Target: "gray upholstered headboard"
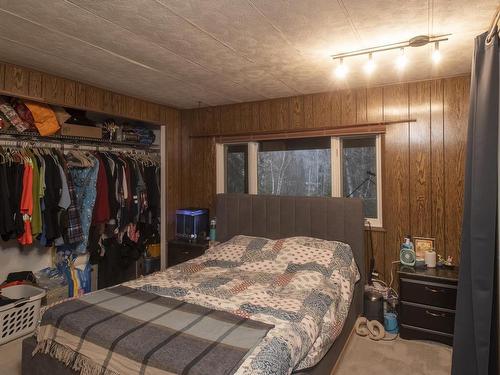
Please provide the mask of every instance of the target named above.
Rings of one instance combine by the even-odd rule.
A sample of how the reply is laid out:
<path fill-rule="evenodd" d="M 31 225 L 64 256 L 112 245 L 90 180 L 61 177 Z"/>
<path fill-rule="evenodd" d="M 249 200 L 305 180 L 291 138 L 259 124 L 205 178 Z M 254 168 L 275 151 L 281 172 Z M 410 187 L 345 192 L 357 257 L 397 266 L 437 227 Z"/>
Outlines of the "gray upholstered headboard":
<path fill-rule="evenodd" d="M 216 205 L 217 229 L 217 240 L 225 241 L 238 234 L 263 237 L 273 239 L 295 236 L 307 236 L 329 240 L 335 240 L 345 242 L 351 246 L 358 267 L 362 276 L 361 285 L 364 284 L 365 276 L 364 225 L 363 205 L 361 199 L 351 198 L 307 197 L 294 197 L 236 194 L 218 194 Z"/>

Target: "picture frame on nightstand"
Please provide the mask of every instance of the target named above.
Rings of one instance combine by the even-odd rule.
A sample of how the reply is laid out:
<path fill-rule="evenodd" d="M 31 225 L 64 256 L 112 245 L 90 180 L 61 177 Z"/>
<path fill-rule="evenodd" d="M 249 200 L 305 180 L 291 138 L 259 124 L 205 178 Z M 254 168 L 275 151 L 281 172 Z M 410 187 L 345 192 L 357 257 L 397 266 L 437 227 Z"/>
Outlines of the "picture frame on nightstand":
<path fill-rule="evenodd" d="M 435 250 L 435 238 L 425 237 L 413 237 L 414 246 L 415 252 L 417 258 L 424 258 L 425 256 L 425 252 L 428 251 Z"/>

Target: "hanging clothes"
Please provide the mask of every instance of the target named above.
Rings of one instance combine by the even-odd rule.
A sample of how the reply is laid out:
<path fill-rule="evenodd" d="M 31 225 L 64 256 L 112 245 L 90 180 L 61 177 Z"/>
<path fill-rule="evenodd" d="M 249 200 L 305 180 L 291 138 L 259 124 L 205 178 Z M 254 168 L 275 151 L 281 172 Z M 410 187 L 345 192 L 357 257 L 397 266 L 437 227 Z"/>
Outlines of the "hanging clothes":
<path fill-rule="evenodd" d="M 101 155 L 97 154 L 96 157 L 99 163 L 97 178 L 97 186 L 95 204 L 93 209 L 92 220 L 93 225 L 99 224 L 103 224 L 109 221 L 110 217 L 109 199 L 108 184 L 108 178 L 106 174 L 106 168 L 105 164 Z"/>
<path fill-rule="evenodd" d="M 55 160 L 51 154 L 44 154 L 42 157 L 45 163 L 45 185 L 46 187 L 43 202 L 43 219 L 44 223 L 42 236 L 46 246 L 50 246 L 53 241 L 60 236 L 59 217 L 59 212 L 60 210 L 59 203 L 61 196 L 62 188 L 62 184 L 60 172 Z"/>
<path fill-rule="evenodd" d="M 9 175 L 8 177 L 7 161 L 2 153 L 2 160 L 0 163 L 0 234 L 3 239 L 7 238 L 14 230 L 13 213 L 11 201 L 11 191 L 9 187 L 8 181 Z"/>
<path fill-rule="evenodd" d="M 97 194 L 100 198 L 99 208 L 95 207 L 92 227 L 90 236 L 92 240 L 90 247 L 91 263 L 98 263 L 100 258 L 105 257 L 107 253 L 115 251 L 114 246 L 127 244 L 124 258 L 132 260 L 136 258 L 126 254 L 142 254 L 145 250 L 145 244 L 150 237 L 159 231 L 159 210 L 154 209 L 160 206 L 160 197 L 155 174 L 159 173 L 158 163 L 153 160 L 134 155 L 105 153 L 101 153 L 95 156 L 99 158 L 102 167 L 97 185 Z M 108 213 L 109 209 L 109 220 L 102 226 L 103 220 L 102 213 Z M 124 267 L 131 263 L 128 261 L 120 262 Z M 152 192 L 151 198 L 148 194 L 148 190 Z M 153 207 L 153 212 L 149 211 L 149 207 Z"/>
<path fill-rule="evenodd" d="M 33 197 L 32 193 L 33 187 L 33 167 L 31 159 L 26 158 L 24 165 L 23 179 L 21 201 L 20 208 L 20 212 L 22 216 L 24 225 L 24 229 L 22 234 L 18 238 L 18 242 L 22 245 L 30 245 L 33 241 L 31 229 L 31 217 L 33 210 Z"/>
<path fill-rule="evenodd" d="M 105 255 L 107 250 L 123 248 L 120 252 L 120 267 L 126 267 L 144 252 L 148 240 L 158 237 L 160 219 L 159 160 L 151 156 L 111 152 L 83 152 L 76 150 L 63 154 L 60 150 L 33 147 L 19 150 L 0 149 L 0 235 L 3 240 L 17 239 L 21 245 L 28 245 L 36 241 L 43 246 L 55 245 L 58 252 L 75 256 L 90 253 L 91 263 L 98 263 Z"/>
<path fill-rule="evenodd" d="M 80 220 L 84 239 L 76 245 L 75 252 L 83 254 L 87 252 L 87 246 L 93 210 L 97 194 L 96 185 L 99 167 L 99 163 L 98 159 L 91 155 L 87 155 L 92 164 L 87 167 L 76 167 L 70 168 L 70 171 L 75 189 L 76 199 L 76 205 L 80 213 Z"/>
<path fill-rule="evenodd" d="M 33 207 L 31 219 L 31 228 L 32 236 L 35 238 L 41 233 L 42 229 L 42 223 L 41 200 L 42 197 L 40 193 L 40 168 L 39 161 L 35 154 L 31 154 L 32 156 L 33 170 L 33 174 L 32 195 Z"/>

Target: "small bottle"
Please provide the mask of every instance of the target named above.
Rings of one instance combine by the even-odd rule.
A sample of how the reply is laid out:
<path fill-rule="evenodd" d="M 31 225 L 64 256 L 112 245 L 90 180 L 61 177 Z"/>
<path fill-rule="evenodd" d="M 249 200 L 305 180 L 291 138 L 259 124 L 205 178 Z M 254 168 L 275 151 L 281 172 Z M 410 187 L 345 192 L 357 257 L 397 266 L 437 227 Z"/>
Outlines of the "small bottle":
<path fill-rule="evenodd" d="M 409 235 L 405 236 L 402 246 L 402 248 L 412 249 L 413 251 L 413 243 L 411 241 L 411 237 L 412 236 Z"/>
<path fill-rule="evenodd" d="M 216 219 L 215 217 L 210 220 L 209 239 L 209 246 L 211 247 L 215 244 L 216 236 Z"/>

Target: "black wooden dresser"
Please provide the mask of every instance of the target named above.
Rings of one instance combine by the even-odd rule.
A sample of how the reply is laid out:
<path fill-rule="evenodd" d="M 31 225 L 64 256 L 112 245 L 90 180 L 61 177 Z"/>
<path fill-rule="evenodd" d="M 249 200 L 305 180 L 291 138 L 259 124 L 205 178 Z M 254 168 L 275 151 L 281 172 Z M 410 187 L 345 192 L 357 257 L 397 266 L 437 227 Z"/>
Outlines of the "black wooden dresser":
<path fill-rule="evenodd" d="M 458 269 L 451 270 L 447 269 L 416 269 L 412 267 L 400 266 L 398 273 L 399 277 L 400 299 L 399 311 L 400 335 L 403 339 L 435 340 L 452 346 L 458 279 Z"/>

